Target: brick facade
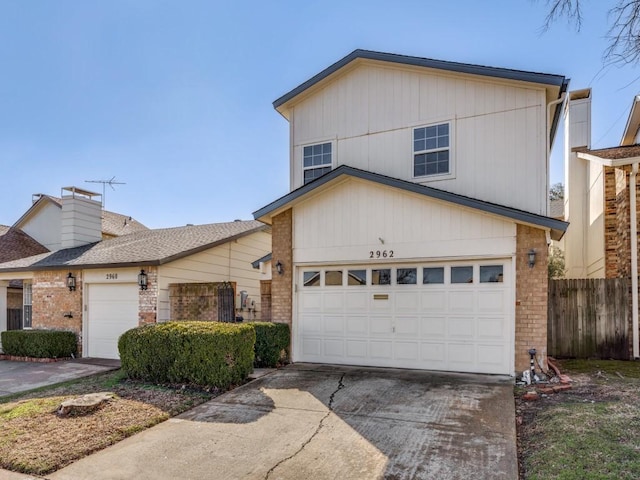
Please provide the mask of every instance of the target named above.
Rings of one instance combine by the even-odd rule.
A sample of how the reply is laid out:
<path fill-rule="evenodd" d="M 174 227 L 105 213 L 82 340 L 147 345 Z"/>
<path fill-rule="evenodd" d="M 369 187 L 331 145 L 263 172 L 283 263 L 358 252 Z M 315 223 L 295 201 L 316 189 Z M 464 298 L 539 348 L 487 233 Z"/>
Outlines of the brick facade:
<path fill-rule="evenodd" d="M 293 216 L 292 208 L 272 218 L 272 271 L 271 292 L 272 298 L 271 311 L 272 321 L 277 322 L 292 324 L 292 299 L 293 293 L 292 289 L 293 277 L 292 238 L 292 222 Z M 276 269 L 276 265 L 279 261 L 283 266 L 283 274 L 279 275 Z"/>
<path fill-rule="evenodd" d="M 82 272 L 71 270 L 57 271 L 35 271 L 32 287 L 32 329 L 68 330 L 76 333 L 78 340 L 78 351 L 81 355 L 82 348 Z M 66 285 L 66 278 L 70 271 L 76 278 L 76 291 L 70 291 Z"/>
<path fill-rule="evenodd" d="M 271 311 L 272 309 L 271 304 L 272 306 L 271 280 L 260 280 L 261 302 L 261 321 L 271 321 L 272 317 Z"/>
<path fill-rule="evenodd" d="M 546 370 L 547 338 L 547 324 L 548 274 L 547 270 L 548 256 L 548 251 L 545 232 L 539 229 L 522 225 L 517 225 L 516 252 L 516 291 L 515 324 L 515 366 L 517 373 L 529 368 L 530 362 L 528 350 L 534 347 L 543 359 L 543 365 Z M 534 267 L 530 268 L 528 264 L 528 253 L 533 248 L 536 252 L 536 262 Z"/>
<path fill-rule="evenodd" d="M 157 322 L 158 287 L 158 272 L 157 267 L 150 266 L 145 269 L 148 277 L 147 282 L 147 289 L 139 291 L 139 324 L 140 326 Z"/>

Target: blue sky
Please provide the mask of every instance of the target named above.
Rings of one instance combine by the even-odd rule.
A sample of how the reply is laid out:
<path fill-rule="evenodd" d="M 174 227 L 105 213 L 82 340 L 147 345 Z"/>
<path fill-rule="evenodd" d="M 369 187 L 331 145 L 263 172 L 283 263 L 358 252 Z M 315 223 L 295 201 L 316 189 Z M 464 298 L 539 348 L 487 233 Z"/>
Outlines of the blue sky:
<path fill-rule="evenodd" d="M 547 8 L 544 1 L 516 0 L 466 1 L 258 1 L 230 2 L 184 0 L 36 1 L 0 0 L 0 166 L 0 224 L 12 225 L 30 205 L 32 193 L 60 194 L 60 187 L 73 185 L 100 192 L 102 186 L 84 181 L 113 178 L 127 184 L 106 190 L 106 209 L 130 215 L 153 228 L 252 218 L 250 213 L 288 192 L 288 124 L 272 107 L 272 101 L 357 48 L 493 66 L 560 74 L 572 78 L 570 89 L 593 87 L 593 148 L 612 146 L 619 143 L 633 96 L 640 92 L 639 69 L 632 67 L 601 69 L 609 1 L 588 2 L 581 32 L 561 20 L 545 33 L 541 31 Z M 561 156 L 562 138 L 557 137 L 551 175 L 553 183 L 562 180 Z"/>

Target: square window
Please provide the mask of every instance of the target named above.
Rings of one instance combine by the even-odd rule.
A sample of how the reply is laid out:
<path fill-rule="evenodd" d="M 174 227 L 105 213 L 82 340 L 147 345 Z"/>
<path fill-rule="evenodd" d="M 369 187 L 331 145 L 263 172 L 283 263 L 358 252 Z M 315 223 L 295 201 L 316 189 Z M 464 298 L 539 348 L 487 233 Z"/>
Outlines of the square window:
<path fill-rule="evenodd" d="M 320 286 L 320 272 L 318 271 L 307 271 L 303 273 L 303 284 L 305 287 Z"/>
<path fill-rule="evenodd" d="M 430 267 L 428 268 L 423 268 L 423 284 L 444 284 L 444 267 Z"/>
<path fill-rule="evenodd" d="M 325 286 L 342 286 L 342 270 L 337 270 L 335 271 L 325 271 Z"/>
<path fill-rule="evenodd" d="M 372 270 L 372 285 L 391 285 L 391 269 L 378 269 L 376 270 Z"/>
<path fill-rule="evenodd" d="M 359 286 L 366 285 L 366 270 L 348 270 L 348 285 L 354 285 Z"/>
<path fill-rule="evenodd" d="M 330 143 L 319 144 L 303 147 L 303 182 L 306 184 L 327 173 L 331 170 L 332 160 L 332 144 Z"/>
<path fill-rule="evenodd" d="M 459 267 L 451 267 L 451 283 L 473 283 L 473 266 L 461 266 Z"/>
<path fill-rule="evenodd" d="M 501 283 L 504 281 L 503 274 L 503 265 L 488 265 L 486 266 L 480 266 L 480 283 Z"/>
<path fill-rule="evenodd" d="M 396 276 L 396 283 L 400 285 L 403 284 L 417 284 L 417 268 L 398 268 Z"/>
<path fill-rule="evenodd" d="M 414 177 L 447 174 L 451 172 L 449 155 L 450 151 L 450 127 L 448 122 L 442 124 L 425 127 L 415 128 L 413 133 L 414 163 Z"/>

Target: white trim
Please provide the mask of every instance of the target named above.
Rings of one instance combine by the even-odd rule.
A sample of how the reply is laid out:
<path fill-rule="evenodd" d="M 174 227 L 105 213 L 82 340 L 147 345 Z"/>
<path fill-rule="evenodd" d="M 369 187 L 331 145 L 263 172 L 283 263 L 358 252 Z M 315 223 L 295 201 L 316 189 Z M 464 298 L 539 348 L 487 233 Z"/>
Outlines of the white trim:
<path fill-rule="evenodd" d="M 455 148 L 454 147 L 457 122 L 452 118 L 432 123 L 414 125 L 409 128 L 410 136 L 411 153 L 410 172 L 410 178 L 417 183 L 423 184 L 434 181 L 454 179 L 456 176 Z M 417 151 L 414 150 L 414 135 L 416 129 L 432 127 L 436 126 L 447 124 L 449 127 L 449 146 L 446 148 L 439 148 Z M 449 173 L 428 174 L 417 176 L 414 174 L 415 170 L 415 155 L 425 153 L 435 153 L 447 150 L 449 153 Z"/>
<path fill-rule="evenodd" d="M 300 158 L 297 160 L 300 162 L 301 172 L 301 185 L 305 185 L 305 180 L 304 175 L 306 170 L 312 170 L 322 168 L 330 167 L 331 170 L 335 169 L 337 164 L 337 140 L 334 138 L 331 139 L 315 141 L 310 143 L 306 143 L 298 145 L 298 147 L 300 150 Z M 304 149 L 307 147 L 312 147 L 322 145 L 331 144 L 331 163 L 308 167 L 304 167 Z"/>
<path fill-rule="evenodd" d="M 640 157 L 629 157 L 618 159 L 606 159 L 590 153 L 582 152 L 577 152 L 577 157 L 588 161 L 592 161 L 600 164 L 604 166 L 613 167 L 619 167 L 629 165 L 640 162 Z"/>

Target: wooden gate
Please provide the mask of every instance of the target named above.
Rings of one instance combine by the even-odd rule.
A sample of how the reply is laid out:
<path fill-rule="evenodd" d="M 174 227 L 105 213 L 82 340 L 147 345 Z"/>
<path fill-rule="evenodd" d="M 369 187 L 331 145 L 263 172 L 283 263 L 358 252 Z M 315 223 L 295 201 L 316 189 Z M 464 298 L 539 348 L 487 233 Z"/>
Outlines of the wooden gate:
<path fill-rule="evenodd" d="M 630 314 L 629 283 L 627 279 L 619 278 L 615 279 L 574 279 L 549 281 L 548 316 L 548 354 L 559 357 L 598 358 L 629 359 L 629 318 Z"/>

